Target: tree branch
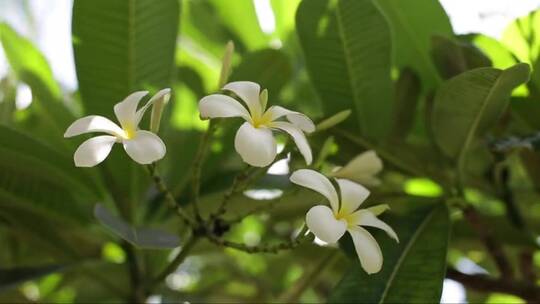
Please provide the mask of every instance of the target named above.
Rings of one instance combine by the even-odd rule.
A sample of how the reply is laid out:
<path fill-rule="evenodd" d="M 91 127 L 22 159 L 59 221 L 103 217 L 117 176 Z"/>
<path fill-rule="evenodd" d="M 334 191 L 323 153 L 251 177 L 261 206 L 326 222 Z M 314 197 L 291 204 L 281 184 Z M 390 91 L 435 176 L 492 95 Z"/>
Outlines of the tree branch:
<path fill-rule="evenodd" d="M 157 172 L 155 164 L 151 164 L 146 167 L 154 183 L 159 191 L 164 195 L 167 202 L 168 206 L 172 209 L 183 219 L 186 224 L 193 226 L 197 223 L 189 216 L 176 200 L 173 195 Z"/>
<path fill-rule="evenodd" d="M 489 227 L 482 221 L 480 216 L 477 212 L 473 207 L 469 205 L 463 208 L 463 213 L 465 218 L 473 229 L 477 234 L 484 244 L 488 252 L 492 257 L 500 272 L 502 279 L 508 279 L 512 278 L 513 274 L 513 270 L 508 258 L 504 252 L 502 246 L 493 236 Z"/>
<path fill-rule="evenodd" d="M 151 282 L 148 287 L 149 290 L 151 290 L 157 285 L 167 278 L 167 276 L 175 271 L 181 263 L 182 263 L 199 240 L 199 236 L 192 235 L 181 248 L 181 251 L 177 255 L 161 273 L 153 280 Z"/>
<path fill-rule="evenodd" d="M 249 246 L 245 244 L 234 242 L 221 238 L 210 232 L 206 233 L 209 240 L 217 245 L 232 248 L 249 253 L 278 253 L 279 251 L 292 249 L 298 246 L 304 242 L 313 239 L 313 235 L 304 235 L 307 231 L 307 227 L 305 225 L 296 237 L 284 242 L 273 244 L 262 244 L 255 246 Z"/>
<path fill-rule="evenodd" d="M 513 294 L 522 298 L 530 302 L 540 302 L 540 288 L 530 282 L 498 279 L 493 279 L 486 275 L 468 275 L 451 268 L 447 270 L 446 277 L 461 283 L 467 287 L 482 292 L 499 292 Z"/>

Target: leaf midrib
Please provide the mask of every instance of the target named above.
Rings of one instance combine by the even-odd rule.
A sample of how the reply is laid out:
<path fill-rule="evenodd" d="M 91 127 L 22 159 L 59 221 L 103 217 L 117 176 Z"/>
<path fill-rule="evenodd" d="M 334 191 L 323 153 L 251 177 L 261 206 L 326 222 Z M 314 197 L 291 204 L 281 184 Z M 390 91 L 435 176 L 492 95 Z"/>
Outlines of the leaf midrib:
<path fill-rule="evenodd" d="M 422 222 L 418 227 L 418 228 L 410 239 L 402 254 L 399 258 L 388 280 L 384 290 L 378 303 L 383 303 L 396 276 L 398 271 L 413 245 L 416 241 L 419 236 L 423 231 L 434 215 L 438 210 L 436 207 Z"/>
<path fill-rule="evenodd" d="M 478 115 L 476 115 L 470 128 L 468 129 L 466 138 L 463 147 L 460 151 L 458 158 L 458 174 L 461 176 L 463 173 L 465 162 L 465 157 L 472 140 L 487 106 L 492 97 L 494 92 L 498 85 L 505 71 L 501 71 L 501 72 L 494 83 L 491 87 L 486 97 L 482 102 Z"/>
<path fill-rule="evenodd" d="M 401 11 L 397 9 L 392 5 L 388 5 L 389 9 L 393 11 L 399 22 L 404 30 L 408 35 L 406 35 L 410 38 L 409 40 L 414 42 L 412 44 L 421 56 L 423 64 L 430 70 L 436 80 L 437 83 L 439 83 L 441 79 L 437 71 L 433 65 L 430 58 L 428 54 L 422 51 L 421 42 L 417 39 L 416 39 L 418 35 L 415 36 L 414 29 L 410 28 L 409 24 L 403 21 L 407 18 L 404 18 L 400 12 Z M 395 31 L 392 35 L 396 35 Z"/>
<path fill-rule="evenodd" d="M 355 90 L 357 81 L 352 70 L 351 54 L 348 49 L 348 44 L 345 32 L 343 28 L 344 27 L 340 10 L 340 6 L 341 0 L 336 5 L 336 19 L 338 23 L 338 32 L 341 38 L 342 45 L 345 57 L 347 74 L 349 75 L 349 85 L 353 94 L 354 104 L 357 111 L 361 112 L 358 106 L 358 97 L 359 91 Z M 360 122 L 361 126 L 360 127 L 363 132 L 365 129 L 365 120 L 361 119 Z M 363 112 L 360 117 L 364 117 Z"/>

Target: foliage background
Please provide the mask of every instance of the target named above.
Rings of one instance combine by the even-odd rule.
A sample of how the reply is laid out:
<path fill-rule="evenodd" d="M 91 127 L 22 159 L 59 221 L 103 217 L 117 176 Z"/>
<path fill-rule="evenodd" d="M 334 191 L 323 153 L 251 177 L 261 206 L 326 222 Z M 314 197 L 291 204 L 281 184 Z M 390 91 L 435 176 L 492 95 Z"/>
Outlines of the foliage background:
<path fill-rule="evenodd" d="M 482 34 L 456 35 L 442 6 L 437 1 L 411 0 L 406 5 L 398 0 L 223 1 L 77 0 L 73 8 L 73 45 L 78 83 L 60 82 L 38 46 L 16 31 L 10 22 L 0 24 L 0 42 L 9 68 L 0 85 L 0 302 L 72 302 L 119 301 L 130 297 L 130 246 L 104 228 L 93 216 L 93 208 L 98 201 L 133 225 L 163 229 L 184 237 L 186 233 L 181 222 L 164 208 L 162 199 L 143 170 L 132 164 L 117 148 L 101 168 L 84 170 L 73 168 L 71 156 L 78 142 L 63 140 L 62 133 L 73 119 L 87 113 L 111 116 L 112 105 L 134 90 L 173 87 L 174 94 L 162 132 L 169 151 L 159 169 L 181 202 L 189 202 L 190 167 L 206 124 L 198 119 L 197 100 L 216 89 L 222 53 L 228 39 L 236 43 L 232 80 L 254 80 L 270 91 L 270 102 L 303 111 L 317 121 L 348 108 L 355 113 L 336 129 L 309 138 L 322 169 L 344 164 L 364 149 L 375 148 L 385 162 L 384 182 L 368 203 L 391 203 L 393 213 L 384 218 L 399 234 L 402 242 L 398 247 L 377 234 L 385 256 L 384 272 L 370 277 L 361 272 L 354 257 L 348 259 L 346 242 L 343 251 L 307 244 L 288 252 L 252 255 L 201 241 L 180 268 L 152 293 L 151 300 L 242 301 L 298 300 L 303 302 L 344 301 L 355 299 L 377 302 L 396 300 L 438 301 L 445 276 L 464 282 L 468 301 L 519 302 L 537 292 L 535 270 L 539 263 L 536 222 L 540 216 L 538 191 L 540 170 L 535 133 L 540 128 L 537 99 L 540 80 L 535 68 L 538 62 L 540 21 L 534 12 L 510 24 L 498 40 Z M 313 193 L 296 191 L 287 183 L 287 166 L 282 162 L 252 188 L 259 195 L 286 191 L 281 199 L 236 198 L 228 209 L 230 218 L 263 205 L 264 211 L 244 219 L 228 233 L 226 238 L 251 244 L 274 242 L 287 238 L 298 228 L 307 209 L 319 199 Z M 231 145 L 235 121 L 220 128 L 203 169 L 203 212 L 212 211 L 242 165 Z M 146 277 L 154 277 L 166 264 L 169 250 L 136 250 Z M 447 266 L 454 271 L 491 280 L 501 286 L 484 290 L 445 271 Z M 473 207 L 481 215 L 480 235 L 463 214 L 462 204 Z M 266 3 L 274 14 L 274 26 L 260 22 L 256 10 Z M 479 67 L 509 68 L 521 61 L 532 66 L 531 81 L 524 85 L 529 75 L 524 65 L 511 70 L 482 69 L 464 73 Z M 514 274 L 512 278 L 492 255 L 502 249 Z M 465 175 L 459 203 L 454 198 L 456 170 Z M 514 141 L 502 142 L 504 153 L 490 153 L 490 144 L 515 135 Z M 524 291 L 508 288 L 507 279 L 530 288 Z M 480 92 L 496 88 L 495 99 Z M 300 166 L 295 153 L 289 170 Z M 469 122 L 478 120 L 481 128 L 467 128 Z M 23 10 L 29 11 L 29 2 L 19 1 Z M 459 74 L 466 75 L 458 81 L 446 81 Z M 13 3 L 0 0 L 0 9 Z M 487 111 L 473 108 L 479 101 Z M 534 149 L 520 149 L 529 142 Z M 28 25 L 36 22 L 29 14 Z M 511 92 L 510 107 L 505 105 Z"/>

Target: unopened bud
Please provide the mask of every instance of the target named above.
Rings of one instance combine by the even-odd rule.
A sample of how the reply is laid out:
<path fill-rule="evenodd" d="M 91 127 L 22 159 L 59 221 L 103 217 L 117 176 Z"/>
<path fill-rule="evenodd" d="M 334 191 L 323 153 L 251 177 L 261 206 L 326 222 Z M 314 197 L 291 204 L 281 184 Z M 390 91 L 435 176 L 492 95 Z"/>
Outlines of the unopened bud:
<path fill-rule="evenodd" d="M 260 97 L 259 97 L 261 105 L 263 112 L 266 108 L 268 99 L 268 93 L 267 89 L 265 89 L 260 93 Z"/>
<path fill-rule="evenodd" d="M 350 110 L 344 110 L 324 120 L 317 125 L 316 130 L 319 131 L 325 130 L 330 128 L 342 122 L 347 119 L 350 115 L 352 111 Z"/>
<path fill-rule="evenodd" d="M 153 103 L 152 108 L 150 126 L 150 131 L 157 134 L 159 131 L 160 123 L 163 112 L 164 107 L 168 102 L 170 98 L 170 89 L 163 89 L 155 95 L 156 99 Z"/>
<path fill-rule="evenodd" d="M 222 64 L 219 81 L 219 88 L 223 87 L 228 81 L 229 76 L 231 71 L 232 59 L 234 52 L 234 43 L 231 41 L 229 41 L 226 46 L 225 51 L 222 62 Z"/>

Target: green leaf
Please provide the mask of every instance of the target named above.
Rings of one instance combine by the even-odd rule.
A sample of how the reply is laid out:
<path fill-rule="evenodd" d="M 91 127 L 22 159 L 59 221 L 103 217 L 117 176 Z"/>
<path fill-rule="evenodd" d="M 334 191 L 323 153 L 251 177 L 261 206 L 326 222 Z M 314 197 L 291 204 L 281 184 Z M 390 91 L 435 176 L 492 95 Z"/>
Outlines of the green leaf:
<path fill-rule="evenodd" d="M 268 47 L 270 39 L 270 35 L 264 33 L 261 28 L 255 11 L 254 1 L 248 0 L 222 1 L 223 0 L 210 0 L 210 3 L 216 8 L 216 15 L 212 18 L 218 18 L 240 39 L 241 45 L 244 45 L 246 49 L 253 50 Z M 241 13 L 241 17 L 239 17 L 238 13 Z"/>
<path fill-rule="evenodd" d="M 380 273 L 369 275 L 361 268 L 359 263 L 356 259 L 342 279 L 332 291 L 329 299 L 330 303 L 438 303 L 440 299 L 446 268 L 446 258 L 450 228 L 449 214 L 446 205 L 442 204 L 434 207 L 427 207 L 418 208 L 407 216 L 396 219 L 385 219 L 399 235 L 400 241 L 398 245 L 378 230 L 374 235 L 380 243 L 384 257 L 384 264 Z M 350 258 L 358 259 L 353 252 Z"/>
<path fill-rule="evenodd" d="M 421 84 L 418 76 L 412 69 L 406 68 L 402 70 L 395 86 L 394 109 L 392 123 L 392 133 L 391 131 L 392 138 L 399 139 L 404 139 L 406 137 L 413 127 L 417 111 L 417 108 L 421 92 Z"/>
<path fill-rule="evenodd" d="M 105 207 L 100 204 L 97 204 L 94 210 L 94 214 L 100 223 L 116 235 L 136 246 L 140 248 L 157 249 L 166 249 L 178 247 L 180 244 L 179 238 L 175 235 L 159 230 L 147 228 L 137 228 L 130 225 L 126 222 L 110 213 Z"/>
<path fill-rule="evenodd" d="M 440 74 L 444 79 L 448 79 L 471 69 L 482 67 L 487 67 L 491 66 L 491 60 L 473 45 L 457 41 L 441 36 L 432 36 L 432 46 L 431 55 L 436 66 Z"/>
<path fill-rule="evenodd" d="M 177 0 L 135 0 L 131 1 L 117 0 L 97 0 L 93 1 L 75 0 L 73 8 L 73 24 L 72 22 L 74 52 L 80 91 L 86 112 L 92 114 L 110 116 L 114 104 L 120 101 L 135 90 L 148 89 L 156 90 L 169 86 L 175 71 L 174 59 L 180 8 Z"/>
<path fill-rule="evenodd" d="M 329 116 L 344 110 L 352 109 L 357 120 L 351 119 L 348 127 L 359 128 L 364 135 L 374 138 L 386 135 L 390 121 L 393 89 L 390 77 L 391 57 L 389 26 L 379 9 L 369 0 L 309 0 L 301 3 L 296 15 L 297 30 L 304 53 L 310 77 L 322 100 L 325 114 Z"/>
<path fill-rule="evenodd" d="M 492 62 L 494 68 L 505 69 L 517 63 L 515 58 L 508 49 L 503 46 L 500 42 L 493 38 L 483 35 L 478 34 L 466 36 L 472 41 L 472 43 L 476 46 L 484 53 L 489 57 Z"/>
<path fill-rule="evenodd" d="M 64 267 L 60 265 L 46 265 L 48 266 L 31 267 L 5 268 L 0 268 L 0 291 L 13 287 L 17 285 L 26 281 L 32 280 L 46 275 L 60 271 Z"/>
<path fill-rule="evenodd" d="M 4 197 L 9 196 L 12 200 L 17 202 L 26 208 L 36 208 L 48 214 L 52 213 L 66 217 L 71 220 L 87 222 L 89 218 L 83 204 L 96 199 L 101 192 L 90 175 L 74 167 L 72 158 L 59 153 L 48 146 L 19 132 L 4 126 L 0 126 L 0 195 Z"/>
<path fill-rule="evenodd" d="M 540 50 L 540 42 L 537 38 L 537 32 L 540 27 L 540 15 L 538 11 L 534 11 L 525 16 L 517 19 L 506 28 L 500 40 L 502 45 L 504 45 L 513 55 L 517 57 L 519 61 L 531 64 L 536 61 Z"/>
<path fill-rule="evenodd" d="M 180 9 L 178 0 L 162 0 L 158 1 L 146 0 L 97 0 L 93 1 L 75 0 L 73 7 L 73 18 L 72 25 L 75 62 L 81 97 L 86 113 L 113 117 L 113 106 L 134 91 L 145 89 L 156 90 L 171 86 L 171 82 L 176 71 L 174 60 Z M 144 173 L 141 167 L 133 162 L 121 149 L 114 149 L 104 163 L 105 169 L 106 184 L 109 188 L 124 217 L 129 218 L 132 212 L 131 206 L 136 204 L 148 181 L 142 177 Z"/>
<path fill-rule="evenodd" d="M 445 82 L 437 92 L 435 97 L 432 122 L 436 141 L 446 155 L 455 158 L 459 157 L 459 161 L 463 164 L 464 156 L 475 138 L 485 132 L 496 123 L 503 112 L 507 107 L 512 90 L 518 86 L 529 81 L 530 69 L 527 64 L 518 64 L 508 69 L 502 70 L 491 68 L 478 68 L 459 75 Z"/>
<path fill-rule="evenodd" d="M 430 56 L 430 41 L 432 36 L 436 34 L 451 37 L 453 33 L 452 28 L 447 15 L 438 1 L 426 0 L 410 0 L 406 1 L 398 0 L 374 0 L 378 5 L 390 24 L 392 31 L 393 61 L 399 67 L 412 67 L 420 76 L 424 89 L 428 90 L 432 88 L 440 82 L 440 78 Z"/>
<path fill-rule="evenodd" d="M 2 45 L 8 61 L 18 79 L 30 86 L 33 94 L 33 102 L 30 108 L 36 108 L 38 113 L 45 124 L 43 128 L 36 129 L 51 138 L 58 140 L 62 140 L 62 134 L 73 118 L 61 102 L 62 94 L 59 85 L 54 79 L 51 69 L 42 53 L 27 39 L 21 36 L 11 28 L 8 24 L 0 23 L 0 41 Z"/>
<path fill-rule="evenodd" d="M 268 90 L 270 98 L 269 105 L 279 96 L 279 93 L 285 84 L 287 84 L 291 77 L 292 70 L 289 58 L 281 51 L 269 49 L 262 50 L 247 54 L 239 65 L 234 69 L 230 77 L 230 81 L 234 81 L 247 80 L 256 82 Z"/>

